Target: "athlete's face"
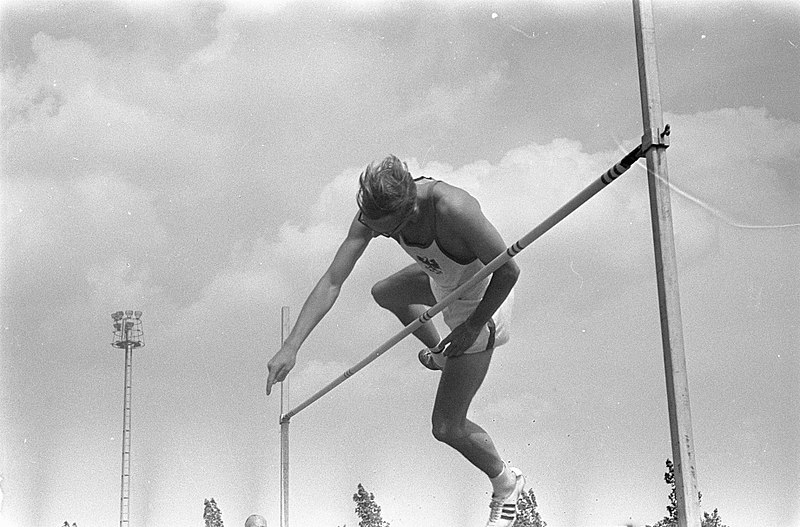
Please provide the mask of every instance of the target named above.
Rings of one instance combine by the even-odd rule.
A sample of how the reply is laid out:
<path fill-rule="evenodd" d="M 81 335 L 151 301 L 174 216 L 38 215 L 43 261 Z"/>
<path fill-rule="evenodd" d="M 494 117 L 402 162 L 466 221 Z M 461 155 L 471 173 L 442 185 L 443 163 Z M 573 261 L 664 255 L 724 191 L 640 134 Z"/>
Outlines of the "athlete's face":
<path fill-rule="evenodd" d="M 376 219 L 369 218 L 360 210 L 358 216 L 358 221 L 365 226 L 374 232 L 386 237 L 392 237 L 398 233 L 408 222 L 412 217 L 416 208 L 414 207 L 409 211 L 397 211 Z"/>

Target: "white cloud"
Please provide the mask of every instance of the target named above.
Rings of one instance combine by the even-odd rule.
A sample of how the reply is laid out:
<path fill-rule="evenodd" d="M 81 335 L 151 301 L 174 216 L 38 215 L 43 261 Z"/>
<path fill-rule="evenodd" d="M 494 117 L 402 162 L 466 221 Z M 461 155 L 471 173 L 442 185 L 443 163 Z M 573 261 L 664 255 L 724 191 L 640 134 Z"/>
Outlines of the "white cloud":
<path fill-rule="evenodd" d="M 86 271 L 86 283 L 92 294 L 91 307 L 102 313 L 111 313 L 120 306 L 140 306 L 150 302 L 161 294 L 161 290 L 154 284 L 149 271 L 149 265 L 137 266 L 132 270 L 131 262 L 120 255 L 114 258 L 90 266 Z"/>
<path fill-rule="evenodd" d="M 4 198 L 7 207 L 3 241 L 8 249 L 7 270 L 29 272 L 32 266 L 53 269 L 56 262 L 80 257 L 80 264 L 105 261 L 121 254 L 133 259 L 135 255 L 157 252 L 169 239 L 159 224 L 146 194 L 139 188 L 110 174 L 94 174 L 76 178 L 67 182 L 49 179 L 14 179 L 4 184 Z M 54 259 L 55 254 L 62 254 L 60 258 Z"/>
<path fill-rule="evenodd" d="M 431 122 L 448 126 L 456 125 L 464 118 L 464 114 L 474 111 L 476 107 L 481 105 L 484 98 L 490 97 L 503 85 L 508 64 L 497 64 L 494 68 L 482 72 L 476 76 L 469 79 L 466 84 L 459 86 L 436 84 L 429 88 L 423 100 L 409 112 L 403 121 L 409 126 L 430 126 Z"/>
<path fill-rule="evenodd" d="M 724 216 L 716 219 L 755 226 L 794 223 L 800 222 L 796 207 L 800 194 L 800 186 L 796 177 L 789 176 L 800 172 L 800 123 L 773 118 L 763 109 L 743 107 L 736 109 L 729 108 L 689 115 L 667 115 L 665 119 L 673 123 L 672 144 L 668 150 L 671 180 L 679 187 L 697 198 L 711 209 L 720 211 Z"/>
<path fill-rule="evenodd" d="M 132 80 L 144 77 L 154 81 L 147 89 L 152 91 L 176 79 L 164 75 L 155 65 L 140 60 L 122 67 L 106 56 L 101 56 L 88 45 L 76 40 L 56 40 L 46 34 L 38 34 L 32 39 L 37 60 L 24 70 L 6 69 L 3 76 L 4 93 L 9 93 L 3 104 L 7 140 L 4 144 L 6 172 L 14 176 L 48 176 L 59 179 L 79 177 L 89 172 L 110 171 L 145 184 L 154 192 L 181 192 L 189 189 L 194 197 L 219 193 L 220 156 L 212 153 L 227 152 L 231 148 L 226 139 L 169 117 L 159 106 L 163 99 L 142 93 L 137 98 L 142 104 L 133 103 L 129 92 Z"/>
<path fill-rule="evenodd" d="M 238 4 L 234 3 L 227 7 L 224 12 L 217 15 L 215 25 L 217 32 L 216 38 L 202 49 L 197 51 L 190 60 L 188 64 L 195 63 L 203 67 L 215 62 L 228 59 L 233 45 L 239 37 L 236 24 L 236 12 L 230 9 Z M 187 64 L 182 67 L 186 71 Z"/>

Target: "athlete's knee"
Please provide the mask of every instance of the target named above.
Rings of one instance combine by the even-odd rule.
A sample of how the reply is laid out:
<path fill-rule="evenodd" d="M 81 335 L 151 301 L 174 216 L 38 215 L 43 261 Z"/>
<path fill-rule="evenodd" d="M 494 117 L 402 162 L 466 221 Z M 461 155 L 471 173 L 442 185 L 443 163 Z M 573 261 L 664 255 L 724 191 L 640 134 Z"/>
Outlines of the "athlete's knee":
<path fill-rule="evenodd" d="M 378 305 L 384 308 L 389 309 L 397 306 L 397 294 L 396 285 L 389 277 L 374 284 L 371 290 L 371 294 Z"/>
<path fill-rule="evenodd" d="M 452 444 L 456 443 L 465 437 L 467 434 L 464 423 L 452 420 L 445 417 L 440 417 L 434 416 L 432 419 L 432 433 L 435 439 L 446 444 Z"/>

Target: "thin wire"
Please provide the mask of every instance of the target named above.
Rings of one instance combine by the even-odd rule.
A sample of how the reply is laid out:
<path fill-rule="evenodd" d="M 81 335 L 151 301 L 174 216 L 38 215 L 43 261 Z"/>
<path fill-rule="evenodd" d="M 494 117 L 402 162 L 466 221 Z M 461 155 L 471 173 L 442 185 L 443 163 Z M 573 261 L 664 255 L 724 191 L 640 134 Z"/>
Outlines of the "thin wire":
<path fill-rule="evenodd" d="M 696 204 L 721 220 L 728 225 L 736 228 L 757 230 L 760 229 L 783 229 L 800 227 L 800 223 L 776 224 L 747 224 L 738 222 L 723 212 L 678 187 L 670 181 L 665 181 L 663 177 L 656 175 L 657 178 L 668 185 L 672 191 L 681 196 Z"/>
<path fill-rule="evenodd" d="M 658 174 L 655 174 L 656 178 L 670 187 L 670 190 L 699 206 L 728 225 L 737 228 L 755 230 L 767 230 L 796 228 L 800 227 L 800 223 L 774 224 L 776 225 L 764 224 L 753 224 L 741 223 L 722 211 L 688 192 L 680 188 L 670 181 L 666 180 Z M 620 151 L 624 151 L 624 149 L 619 141 L 615 138 Z M 639 160 L 636 164 L 641 164 L 646 169 L 646 164 L 643 160 Z"/>

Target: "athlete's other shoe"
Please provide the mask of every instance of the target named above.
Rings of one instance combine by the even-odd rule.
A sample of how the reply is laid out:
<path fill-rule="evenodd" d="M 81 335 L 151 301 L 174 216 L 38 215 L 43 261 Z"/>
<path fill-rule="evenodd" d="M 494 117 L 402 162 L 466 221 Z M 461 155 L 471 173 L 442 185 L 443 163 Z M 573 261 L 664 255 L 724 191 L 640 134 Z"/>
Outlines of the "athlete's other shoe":
<path fill-rule="evenodd" d="M 490 516 L 486 527 L 511 527 L 515 522 L 517 515 L 517 502 L 520 495 L 522 494 L 525 483 L 525 479 L 518 469 L 512 468 L 511 471 L 516 475 L 516 484 L 514 489 L 509 496 L 502 498 L 493 497 L 490 504 Z"/>
<path fill-rule="evenodd" d="M 424 348 L 418 352 L 418 356 L 419 360 L 423 366 L 429 369 L 435 371 L 439 371 L 443 368 L 437 364 L 434 358 L 433 354 L 438 354 L 442 352 L 438 347 L 431 348 Z"/>

